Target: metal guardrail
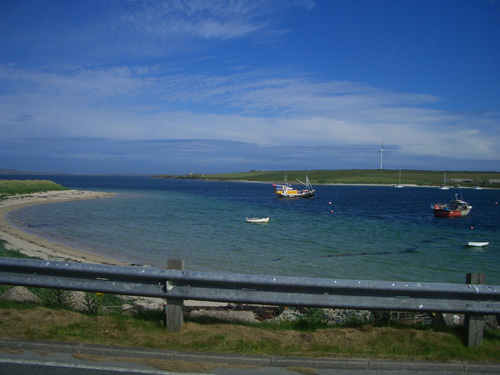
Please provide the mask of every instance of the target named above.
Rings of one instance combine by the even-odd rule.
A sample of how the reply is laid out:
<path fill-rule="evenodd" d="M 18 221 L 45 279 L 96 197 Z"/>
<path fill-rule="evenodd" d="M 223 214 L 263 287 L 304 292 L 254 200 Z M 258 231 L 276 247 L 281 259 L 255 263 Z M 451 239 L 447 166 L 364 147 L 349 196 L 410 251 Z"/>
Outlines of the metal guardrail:
<path fill-rule="evenodd" d="M 179 271 L 148 267 L 134 267 L 10 258 L 0 258 L 0 283 L 5 284 L 139 296 L 159 297 L 174 300 L 193 300 L 253 304 L 378 310 L 481 314 L 500 314 L 500 286 L 461 284 L 349 280 L 335 279 L 271 276 L 209 272 Z"/>

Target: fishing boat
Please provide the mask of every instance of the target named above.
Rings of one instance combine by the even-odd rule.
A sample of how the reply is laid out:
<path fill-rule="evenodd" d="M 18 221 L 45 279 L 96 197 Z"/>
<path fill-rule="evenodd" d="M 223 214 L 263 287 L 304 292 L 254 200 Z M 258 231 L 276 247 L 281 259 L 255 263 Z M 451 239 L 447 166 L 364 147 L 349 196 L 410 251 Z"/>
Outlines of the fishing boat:
<path fill-rule="evenodd" d="M 278 195 L 278 198 L 314 198 L 315 190 L 310 183 L 310 182 L 306 174 L 306 182 L 304 183 L 298 179 L 296 180 L 305 185 L 305 189 L 297 189 L 288 184 L 285 175 L 285 184 L 274 184 L 273 186 L 275 190 L 274 192 Z"/>
<path fill-rule="evenodd" d="M 467 241 L 467 246 L 472 247 L 483 247 L 489 245 L 489 242 L 485 241 L 481 242 L 475 241 L 469 241 L 468 243 Z"/>
<path fill-rule="evenodd" d="M 456 217 L 465 216 L 469 214 L 472 208 L 468 203 L 458 198 L 456 193 L 455 196 L 448 204 L 436 203 L 432 204 L 431 207 L 436 217 Z"/>
<path fill-rule="evenodd" d="M 246 222 L 249 223 L 268 223 L 269 221 L 269 217 L 262 217 L 260 218 L 246 218 Z"/>

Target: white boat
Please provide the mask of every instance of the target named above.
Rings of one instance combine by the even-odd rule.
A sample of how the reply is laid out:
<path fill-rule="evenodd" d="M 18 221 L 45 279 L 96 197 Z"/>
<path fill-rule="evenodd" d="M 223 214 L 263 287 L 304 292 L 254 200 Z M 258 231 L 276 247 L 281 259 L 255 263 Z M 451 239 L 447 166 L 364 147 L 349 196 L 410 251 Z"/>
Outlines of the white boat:
<path fill-rule="evenodd" d="M 401 171 L 399 171 L 399 183 L 394 185 L 394 188 L 403 188 L 403 185 L 401 185 Z"/>
<path fill-rule="evenodd" d="M 297 189 L 288 184 L 285 175 L 285 183 L 280 185 L 274 184 L 273 186 L 275 190 L 274 192 L 278 195 L 278 198 L 314 198 L 315 191 L 309 181 L 309 180 L 306 174 L 306 183 L 304 183 L 298 179 L 296 180 L 300 182 L 305 185 L 305 189 Z"/>
<path fill-rule="evenodd" d="M 443 184 L 439 189 L 442 190 L 449 190 L 449 187 L 446 186 L 446 173 L 444 173 Z"/>
<path fill-rule="evenodd" d="M 269 219 L 269 217 L 263 217 L 261 218 L 246 218 L 246 222 L 249 223 L 268 223 Z"/>
<path fill-rule="evenodd" d="M 481 247 L 489 245 L 489 242 L 484 241 L 484 242 L 469 241 L 468 243 L 467 241 L 467 246 L 474 247 Z"/>
<path fill-rule="evenodd" d="M 480 181 L 479 176 L 478 178 L 478 183 L 477 185 L 473 187 L 473 189 L 477 190 L 481 190 L 483 189 L 479 186 L 481 182 Z"/>

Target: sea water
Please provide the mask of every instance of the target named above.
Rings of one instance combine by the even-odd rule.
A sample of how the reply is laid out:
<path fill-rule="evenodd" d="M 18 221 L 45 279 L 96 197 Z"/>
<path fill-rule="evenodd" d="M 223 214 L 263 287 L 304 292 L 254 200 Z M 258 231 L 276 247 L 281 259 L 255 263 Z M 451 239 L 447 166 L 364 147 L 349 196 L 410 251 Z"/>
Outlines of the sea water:
<path fill-rule="evenodd" d="M 73 189 L 116 192 L 113 198 L 45 204 L 18 209 L 7 215 L 10 222 L 30 232 L 54 241 L 128 262 L 165 267 L 168 259 L 184 259 L 188 270 L 352 279 L 464 283 L 466 273 L 477 272 L 486 273 L 486 283 L 500 285 L 500 190 L 453 189 L 442 191 L 437 188 L 409 187 L 398 189 L 388 186 L 359 186 L 317 185 L 314 199 L 277 199 L 271 184 L 258 183 L 160 179 L 142 176 L 25 176 L 29 178 L 49 179 Z M 467 218 L 435 218 L 430 207 L 431 203 L 440 202 L 447 203 L 456 194 L 474 206 Z M 245 217 L 271 217 L 268 224 L 247 224 Z M 469 241 L 489 241 L 490 245 L 483 248 L 471 248 L 464 245 Z"/>

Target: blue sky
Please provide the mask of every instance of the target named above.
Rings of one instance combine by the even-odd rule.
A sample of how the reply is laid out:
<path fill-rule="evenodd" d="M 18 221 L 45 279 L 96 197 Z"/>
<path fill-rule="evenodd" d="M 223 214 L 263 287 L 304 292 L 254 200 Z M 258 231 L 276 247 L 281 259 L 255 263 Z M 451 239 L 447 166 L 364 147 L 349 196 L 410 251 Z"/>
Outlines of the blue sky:
<path fill-rule="evenodd" d="M 56 0 L 0 0 L 0 168 L 48 172 L 87 173 L 212 173 L 260 170 L 337 169 L 375 169 L 380 167 L 379 148 L 384 147 L 383 168 L 392 169 L 467 170 L 500 170 L 500 1 L 496 0 L 242 0 L 222 1 Z"/>

